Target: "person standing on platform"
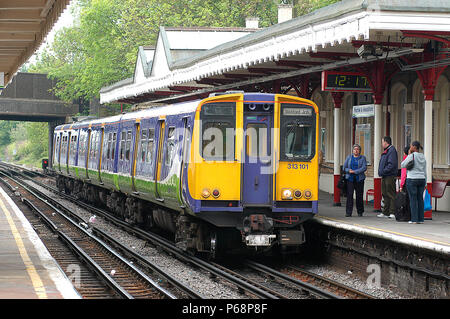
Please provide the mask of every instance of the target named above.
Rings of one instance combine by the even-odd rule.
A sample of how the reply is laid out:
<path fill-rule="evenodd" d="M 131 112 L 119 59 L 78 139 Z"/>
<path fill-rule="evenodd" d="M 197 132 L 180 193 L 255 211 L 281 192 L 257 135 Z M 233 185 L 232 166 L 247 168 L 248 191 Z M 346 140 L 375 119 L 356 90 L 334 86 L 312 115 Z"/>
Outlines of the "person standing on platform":
<path fill-rule="evenodd" d="M 402 168 L 401 171 L 400 189 L 400 191 L 403 191 L 405 189 L 406 185 L 405 186 L 407 175 L 407 170 L 406 168 Z M 409 155 L 409 152 L 410 146 L 405 146 L 404 151 L 402 152 L 404 152 L 403 156 L 402 161 Z"/>
<path fill-rule="evenodd" d="M 346 174 L 345 178 L 347 179 L 347 190 L 346 213 L 346 217 L 351 217 L 353 209 L 353 198 L 354 190 L 356 193 L 356 205 L 358 216 L 362 216 L 364 211 L 363 194 L 364 190 L 365 172 L 367 169 L 367 163 L 365 155 L 361 155 L 361 146 L 356 143 L 353 147 L 352 155 L 349 155 L 345 160 L 343 168 Z"/>
<path fill-rule="evenodd" d="M 409 154 L 401 163 L 401 168 L 407 168 L 407 172 L 406 185 L 410 201 L 411 217 L 410 223 L 420 224 L 424 222 L 424 204 L 423 195 L 426 185 L 427 176 L 426 169 L 426 160 L 424 154 L 418 151 L 423 148 L 418 141 L 415 141 L 410 144 Z M 412 167 L 408 167 L 410 162 L 414 163 Z"/>
<path fill-rule="evenodd" d="M 381 178 L 381 188 L 382 194 L 384 201 L 384 210 L 376 217 L 384 217 L 395 218 L 394 212 L 395 210 L 396 181 L 398 169 L 398 157 L 397 152 L 395 148 L 392 144 L 391 137 L 385 136 L 382 140 L 382 145 L 384 150 L 380 158 L 378 173 Z"/>

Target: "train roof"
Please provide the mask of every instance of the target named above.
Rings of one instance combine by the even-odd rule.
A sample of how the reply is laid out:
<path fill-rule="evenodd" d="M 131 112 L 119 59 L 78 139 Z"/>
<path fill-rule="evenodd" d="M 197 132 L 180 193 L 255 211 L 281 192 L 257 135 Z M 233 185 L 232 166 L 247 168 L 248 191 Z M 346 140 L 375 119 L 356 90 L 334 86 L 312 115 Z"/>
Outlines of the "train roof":
<path fill-rule="evenodd" d="M 157 117 L 164 115 L 171 115 L 189 113 L 194 112 L 199 104 L 200 100 L 194 100 L 196 101 L 191 101 L 157 107 L 153 107 L 148 109 L 127 113 L 117 115 L 103 118 L 59 125 L 55 129 L 55 131 L 64 130 L 77 129 L 85 127 L 101 125 L 107 124 L 111 124 L 117 122 L 137 119 Z"/>
<path fill-rule="evenodd" d="M 88 120 L 70 124 L 64 124 L 56 127 L 54 131 L 84 128 L 91 126 L 100 126 L 106 124 L 118 123 L 121 121 L 128 121 L 137 119 L 141 119 L 159 117 L 165 115 L 172 115 L 190 113 L 194 112 L 202 100 L 194 100 L 179 103 L 150 108 L 133 112 L 92 120 Z M 243 101 L 253 101 L 260 98 L 263 101 L 273 102 L 275 94 L 271 93 L 247 92 L 228 92 L 230 93 L 219 94 L 215 96 L 219 98 L 228 94 L 244 94 Z M 288 96 L 292 98 L 298 99 L 296 96 Z"/>

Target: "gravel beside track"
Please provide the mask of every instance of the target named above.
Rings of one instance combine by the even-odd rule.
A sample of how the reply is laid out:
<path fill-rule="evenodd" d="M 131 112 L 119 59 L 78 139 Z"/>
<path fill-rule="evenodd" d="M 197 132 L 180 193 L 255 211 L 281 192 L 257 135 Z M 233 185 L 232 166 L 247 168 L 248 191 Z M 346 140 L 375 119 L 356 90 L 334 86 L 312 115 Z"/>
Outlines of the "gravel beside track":
<path fill-rule="evenodd" d="M 160 250 L 152 246 L 146 241 L 138 238 L 118 228 L 98 215 L 94 226 L 98 228 L 144 257 L 151 262 L 164 269 L 171 275 L 202 295 L 206 298 L 221 299 L 237 299 L 248 298 L 248 296 L 240 294 L 235 287 L 229 286 L 210 278 L 208 273 L 201 271 L 182 262 Z M 62 198 L 30 181 L 29 183 L 45 194 L 61 202 L 84 220 L 86 224 L 89 224 L 89 219 L 93 214 Z"/>

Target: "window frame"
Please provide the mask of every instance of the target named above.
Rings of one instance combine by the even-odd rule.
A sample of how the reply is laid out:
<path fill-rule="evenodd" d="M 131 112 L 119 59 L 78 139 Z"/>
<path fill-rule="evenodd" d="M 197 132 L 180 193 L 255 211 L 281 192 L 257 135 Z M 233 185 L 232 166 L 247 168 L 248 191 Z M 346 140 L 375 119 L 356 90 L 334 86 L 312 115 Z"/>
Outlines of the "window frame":
<path fill-rule="evenodd" d="M 214 161 L 219 162 L 234 161 L 236 157 L 236 102 L 212 102 L 203 104 L 200 113 L 200 125 L 199 148 L 200 156 L 206 161 Z M 204 128 L 207 124 L 212 123 L 221 123 L 229 123 L 230 128 L 234 130 L 232 141 L 231 154 L 227 154 L 227 146 L 226 139 L 223 148 L 223 156 L 219 157 L 215 156 L 213 157 L 204 155 L 204 143 L 203 145 Z M 210 106 L 212 105 L 216 105 L 219 107 L 232 107 L 232 114 L 228 115 L 217 115 L 207 114 L 205 110 L 205 106 Z M 225 135 L 227 129 L 229 129 L 225 127 Z"/>
<path fill-rule="evenodd" d="M 310 162 L 316 155 L 316 149 L 318 141 L 316 139 L 316 135 L 317 127 L 316 118 L 317 114 L 312 106 L 304 104 L 281 103 L 280 108 L 280 161 L 287 162 Z M 289 124 L 300 125 L 307 125 L 311 127 L 312 133 L 312 152 L 310 155 L 303 157 L 291 157 L 286 156 L 286 141 L 287 125 Z M 295 116 L 283 115 L 284 108 L 307 108 L 312 110 L 311 116 Z"/>

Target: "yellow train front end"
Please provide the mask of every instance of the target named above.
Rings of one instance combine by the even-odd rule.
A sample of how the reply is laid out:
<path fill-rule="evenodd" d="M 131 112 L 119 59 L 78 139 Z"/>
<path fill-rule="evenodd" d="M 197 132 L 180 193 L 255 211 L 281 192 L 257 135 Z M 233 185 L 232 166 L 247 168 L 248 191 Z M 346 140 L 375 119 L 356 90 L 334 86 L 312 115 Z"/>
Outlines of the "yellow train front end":
<path fill-rule="evenodd" d="M 190 158 L 187 167 L 186 199 L 189 213 L 211 226 L 208 231 L 213 243 L 206 246 L 220 245 L 225 248 L 233 243 L 240 242 L 244 247 L 269 248 L 275 245 L 288 246 L 298 246 L 306 241 L 302 223 L 318 212 L 318 167 L 319 163 L 318 140 L 318 108 L 312 101 L 287 95 L 254 93 L 238 93 L 214 96 L 202 101 L 197 108 L 191 139 Z"/>

